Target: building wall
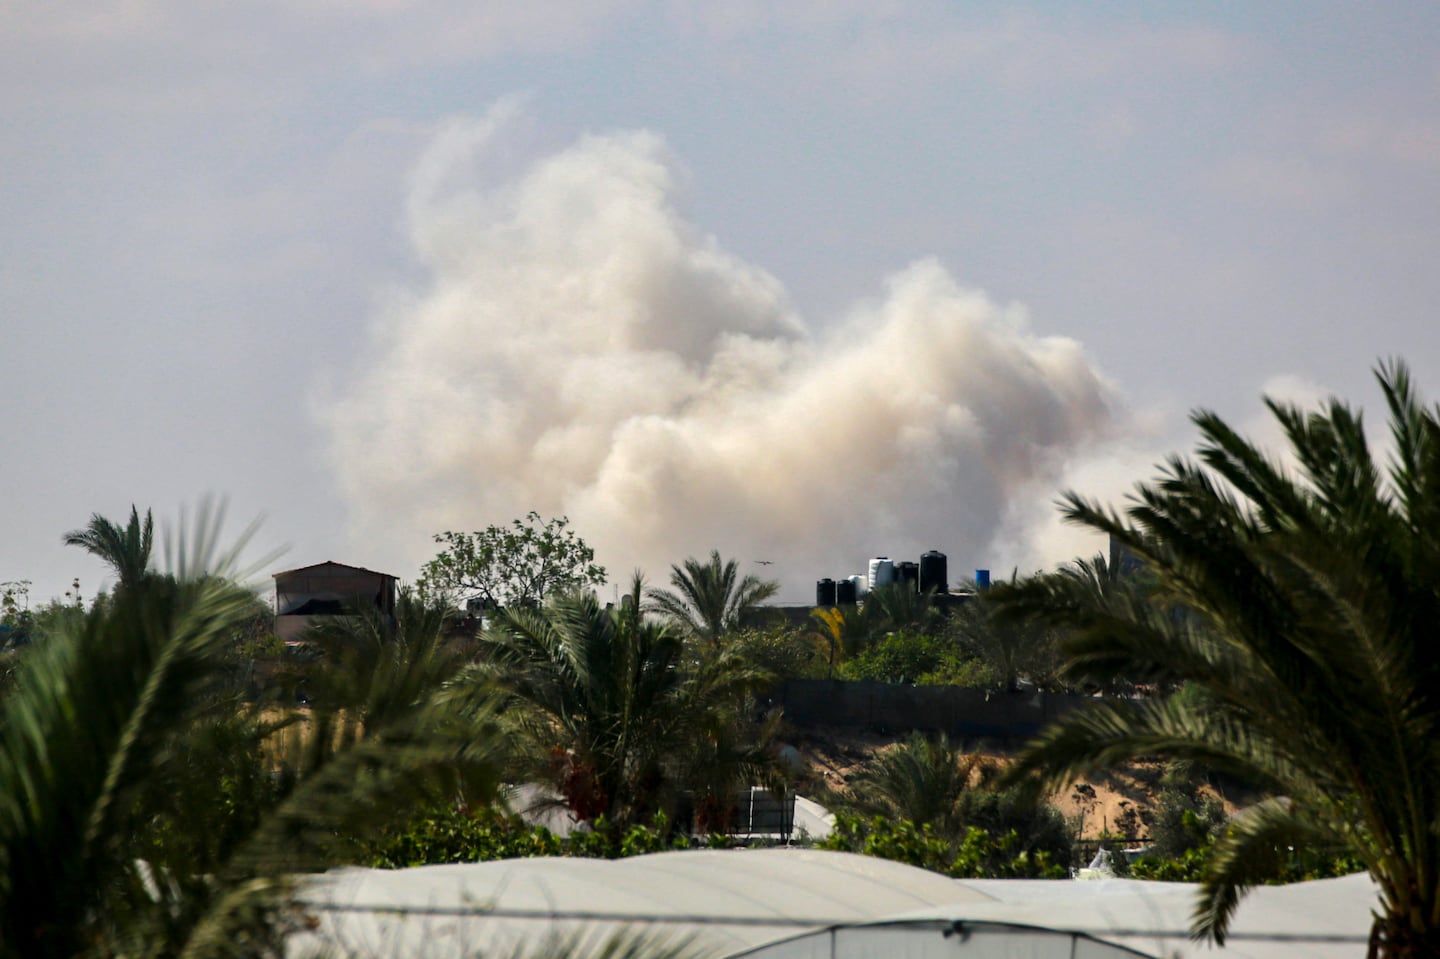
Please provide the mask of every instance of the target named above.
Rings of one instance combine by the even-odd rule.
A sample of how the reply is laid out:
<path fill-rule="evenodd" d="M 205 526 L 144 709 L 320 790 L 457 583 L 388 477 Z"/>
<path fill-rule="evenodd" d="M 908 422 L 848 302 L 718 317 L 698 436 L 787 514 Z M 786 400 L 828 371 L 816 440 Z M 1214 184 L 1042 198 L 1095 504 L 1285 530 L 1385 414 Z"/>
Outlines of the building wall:
<path fill-rule="evenodd" d="M 325 563 L 276 574 L 276 632 L 286 643 L 297 640 L 316 615 L 335 615 L 358 604 L 374 605 L 384 614 L 394 616 L 396 578 L 391 575 L 336 563 Z"/>
<path fill-rule="evenodd" d="M 833 680 L 789 679 L 778 684 L 761 699 L 765 706 L 783 708 L 786 721 L 799 727 L 830 726 L 868 729 L 888 733 L 912 731 L 941 732 L 962 739 L 985 739 L 1013 743 L 1029 738 L 1049 721 L 1089 701 L 1088 697 L 1038 692 L 1005 693 L 951 686 L 918 686 Z"/>

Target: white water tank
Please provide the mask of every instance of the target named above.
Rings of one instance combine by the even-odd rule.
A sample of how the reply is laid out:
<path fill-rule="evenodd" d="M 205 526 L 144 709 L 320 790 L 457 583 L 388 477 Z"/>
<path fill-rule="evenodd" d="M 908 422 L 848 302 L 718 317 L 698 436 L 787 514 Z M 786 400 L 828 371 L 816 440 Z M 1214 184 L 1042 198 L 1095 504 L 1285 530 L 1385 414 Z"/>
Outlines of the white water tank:
<path fill-rule="evenodd" d="M 895 574 L 893 562 L 886 556 L 872 558 L 869 563 L 869 589 L 874 589 L 892 584 Z"/>
<path fill-rule="evenodd" d="M 866 576 L 859 574 L 848 576 L 849 581 L 854 585 L 857 599 L 863 597 L 867 590 L 867 581 Z"/>

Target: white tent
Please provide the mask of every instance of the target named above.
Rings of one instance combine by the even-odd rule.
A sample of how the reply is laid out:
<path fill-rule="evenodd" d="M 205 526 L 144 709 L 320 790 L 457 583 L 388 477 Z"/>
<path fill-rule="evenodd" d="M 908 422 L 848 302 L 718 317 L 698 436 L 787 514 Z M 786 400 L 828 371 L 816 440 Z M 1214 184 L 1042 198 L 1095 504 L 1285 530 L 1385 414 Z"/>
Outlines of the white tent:
<path fill-rule="evenodd" d="M 849 854 L 784 848 L 764 850 L 671 852 L 614 861 L 563 858 L 527 859 L 397 870 L 345 869 L 318 878 L 302 894 L 313 927 L 289 940 L 292 959 L 329 955 L 367 957 L 513 955 L 562 940 L 569 954 L 594 955 L 607 938 L 622 929 L 667 942 L 686 941 L 698 954 L 766 959 L 844 959 L 875 956 L 1112 959 L 1128 956 L 1275 959 L 1363 957 L 1376 892 L 1366 876 L 1253 890 L 1242 905 L 1225 948 L 1190 942 L 1186 933 L 1196 891 L 1191 885 L 1110 880 L 1097 882 L 1005 880 L 959 881 L 897 863 Z"/>

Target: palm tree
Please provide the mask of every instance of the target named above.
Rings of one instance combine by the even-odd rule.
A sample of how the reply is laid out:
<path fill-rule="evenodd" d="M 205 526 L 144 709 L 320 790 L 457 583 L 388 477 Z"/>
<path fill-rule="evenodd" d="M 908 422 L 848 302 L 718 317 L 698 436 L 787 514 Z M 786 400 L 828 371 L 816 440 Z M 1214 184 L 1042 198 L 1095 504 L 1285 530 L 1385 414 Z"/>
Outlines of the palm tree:
<path fill-rule="evenodd" d="M 673 621 L 688 633 L 707 641 L 713 649 L 718 649 L 722 637 L 737 626 L 743 610 L 764 602 L 778 592 L 779 584 L 749 574 L 740 579 L 736 560 L 723 561 L 717 549 L 712 551 L 707 563 L 691 557 L 672 569 L 670 580 L 674 590 L 654 589 L 647 592 L 650 608 Z"/>
<path fill-rule="evenodd" d="M 869 760 L 848 783 L 845 792 L 835 798 L 842 807 L 863 815 L 907 820 L 917 824 L 930 824 L 941 838 L 955 838 L 963 832 L 964 825 L 960 805 L 962 797 L 969 791 L 993 779 L 994 769 L 977 754 L 968 755 L 952 745 L 944 735 L 932 739 L 920 733 L 913 733 L 908 739 Z"/>
<path fill-rule="evenodd" d="M 980 591 L 951 614 L 947 631 L 964 649 L 987 665 L 1005 692 L 1018 692 L 1020 679 L 1024 678 L 1043 688 L 1054 684 L 1058 658 L 1055 652 L 1055 631 L 1043 624 L 1021 618 L 997 615 L 997 606 L 990 597 L 1003 595 L 1005 585 L 997 583 L 991 590 Z"/>
<path fill-rule="evenodd" d="M 1189 617 L 1184 607 L 1164 598 L 1156 589 L 1153 577 L 1143 568 L 1127 569 L 1100 553 L 1086 559 L 1077 559 L 1042 577 L 1063 584 L 1066 591 L 1090 596 L 1109 605 L 1147 611 L 1163 607 L 1171 617 Z M 1048 678 L 1059 681 L 1066 672 L 1060 650 L 1061 632 L 1026 608 L 1023 598 L 1034 587 L 1023 581 L 1015 580 L 1010 583 L 997 583 L 987 595 L 988 618 L 1002 634 L 1036 635 L 1044 638 L 1041 673 Z M 1115 662 L 1110 670 L 1091 669 L 1082 674 L 1072 668 L 1068 671 L 1072 678 L 1083 678 L 1087 689 L 1113 695 L 1130 695 L 1141 689 L 1149 690 L 1153 695 L 1167 695 L 1177 690 L 1185 678 L 1157 671 L 1155 666 L 1129 662 Z M 1008 650 L 993 650 L 994 655 L 1009 656 Z M 1010 601 L 1012 595 L 1022 598 L 1014 602 Z"/>
<path fill-rule="evenodd" d="M 1038 738 L 1018 766 L 1056 783 L 1142 754 L 1191 761 L 1259 783 L 1275 796 L 1233 823 L 1216 845 L 1196 915 L 1196 932 L 1220 939 L 1245 888 L 1279 875 L 1286 847 L 1337 849 L 1359 859 L 1379 886 L 1381 903 L 1372 932 L 1372 956 L 1440 956 L 1440 566 L 1440 408 L 1421 406 L 1402 363 L 1393 362 L 1376 371 L 1388 408 L 1393 455 L 1385 466 L 1373 459 L 1359 413 L 1337 399 L 1312 413 L 1268 399 L 1297 467 L 1284 468 L 1210 412 L 1192 417 L 1202 434 L 1198 462 L 1174 456 L 1154 481 L 1138 486 L 1123 516 L 1070 493 L 1066 497 L 1068 519 L 1112 535 L 1142 561 L 1154 580 L 1154 599 L 1098 587 L 1094 577 L 1056 576 L 1034 581 L 1011 597 L 1016 607 L 1070 627 L 1064 646 L 1076 676 L 1103 679 L 1121 671 L 1137 678 L 1188 679 L 1200 694 L 1149 700 L 1107 701 L 1068 716 Z"/>
<path fill-rule="evenodd" d="M 826 656 L 827 670 L 827 678 L 833 678 L 836 667 L 844 660 L 849 650 L 846 641 L 848 635 L 847 626 L 855 617 L 847 618 L 844 611 L 837 607 L 817 607 L 810 612 L 812 624 L 805 635 L 816 642 Z"/>
<path fill-rule="evenodd" d="M 79 546 L 107 563 L 117 575 L 117 588 L 129 588 L 138 583 L 148 572 L 153 540 L 153 517 L 148 508 L 143 523 L 134 504 L 128 524 L 123 528 L 97 513 L 93 514 L 89 523 L 83 528 L 70 531 L 63 536 L 64 545 Z"/>
<path fill-rule="evenodd" d="M 541 610 L 505 610 L 481 638 L 481 664 L 471 671 L 470 681 L 486 689 L 492 682 L 510 696 L 509 719 L 529 744 L 529 773 L 552 783 L 578 819 L 592 822 L 602 817 L 617 827 L 640 821 L 671 803 L 688 782 L 683 770 L 699 750 L 711 756 L 707 789 L 719 789 L 714 775 L 724 767 L 729 785 L 749 784 L 765 761 L 763 743 L 736 737 L 749 696 L 770 678 L 729 650 L 704 659 L 687 672 L 683 639 L 667 625 L 647 619 L 641 607 L 644 583 L 637 574 L 626 604 L 617 609 L 603 608 L 592 595 L 572 594 Z"/>
<path fill-rule="evenodd" d="M 846 609 L 841 620 L 841 638 L 846 656 L 854 656 L 893 633 L 907 630 L 919 635 L 933 635 L 941 626 L 941 615 L 930 592 L 920 594 L 910 582 L 897 582 L 870 589 L 860 606 Z"/>
<path fill-rule="evenodd" d="M 225 688 L 222 668 L 235 627 L 249 611 L 253 593 L 212 572 L 215 557 L 197 545 L 172 575 L 141 577 L 27 655 L 19 682 L 0 704 L 0 869 L 0 956 L 73 956 L 87 954 L 211 954 L 266 934 L 270 908 L 286 888 L 285 874 L 333 862 L 353 839 L 454 782 L 457 772 L 480 774 L 495 768 L 473 733 L 438 711 L 389 728 L 369 728 L 364 740 L 331 755 L 322 767 L 303 768 L 265 755 L 260 746 L 270 726 L 240 712 Z M 199 544 L 214 541 L 203 518 Z"/>
<path fill-rule="evenodd" d="M 453 608 L 442 599 L 403 588 L 397 593 L 393 616 L 370 603 L 357 603 L 348 615 L 317 618 L 303 638 L 323 651 L 324 657 L 306 680 L 315 732 L 312 741 L 316 749 L 331 750 L 363 738 L 367 730 L 392 729 L 408 721 L 414 713 L 424 709 L 449 680 L 454 679 L 466 660 L 463 649 L 449 638 L 454 619 Z"/>

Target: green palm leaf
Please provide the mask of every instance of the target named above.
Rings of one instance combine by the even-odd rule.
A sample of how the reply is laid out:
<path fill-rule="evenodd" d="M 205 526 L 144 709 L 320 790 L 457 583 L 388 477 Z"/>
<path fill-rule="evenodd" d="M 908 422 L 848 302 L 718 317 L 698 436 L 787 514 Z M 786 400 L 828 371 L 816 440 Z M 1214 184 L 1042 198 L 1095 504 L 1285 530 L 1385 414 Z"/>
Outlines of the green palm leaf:
<path fill-rule="evenodd" d="M 1333 843 L 1365 863 L 1380 886 L 1385 909 L 1376 926 L 1376 947 L 1391 955 L 1432 954 L 1440 944 L 1440 665 L 1440 410 L 1419 403 L 1403 365 L 1389 362 L 1377 372 L 1389 409 L 1393 456 L 1383 468 L 1370 452 L 1362 415 L 1336 400 L 1311 413 L 1276 401 L 1267 403 L 1288 441 L 1292 472 L 1209 412 L 1194 415 L 1202 437 L 1197 461 L 1170 458 L 1154 481 L 1138 486 L 1123 515 L 1070 493 L 1064 503 L 1068 519 L 1106 533 L 1141 561 L 1147 581 L 1144 591 L 1114 590 L 1082 565 L 1002 594 L 1011 614 L 1065 626 L 1070 674 L 1096 682 L 1124 672 L 1152 682 L 1190 682 L 1203 693 L 1161 701 L 1111 701 L 1069 716 L 1038 739 L 1020 767 L 1058 780 L 1142 755 L 1192 759 L 1253 781 L 1288 799 L 1260 807 L 1221 843 L 1197 921 L 1197 931 L 1220 938 L 1244 887 L 1275 875 L 1273 849 L 1283 840 Z"/>
<path fill-rule="evenodd" d="M 685 631 L 717 647 L 725 634 L 735 629 L 744 610 L 762 603 L 778 592 L 778 583 L 762 580 L 752 574 L 740 578 L 736 560 L 723 561 L 718 551 L 712 551 L 706 563 L 691 557 L 672 569 L 670 578 L 674 590 L 654 589 L 646 594 L 652 610 L 668 618 Z"/>

